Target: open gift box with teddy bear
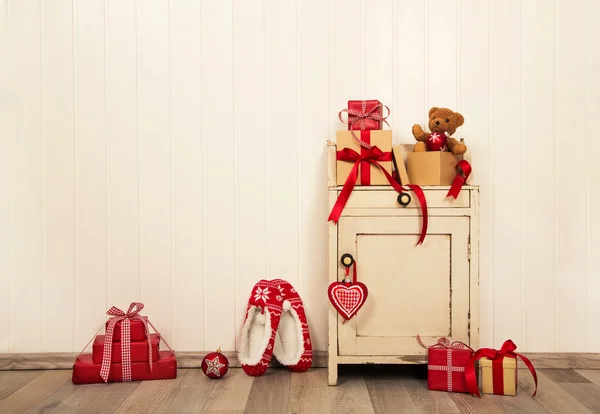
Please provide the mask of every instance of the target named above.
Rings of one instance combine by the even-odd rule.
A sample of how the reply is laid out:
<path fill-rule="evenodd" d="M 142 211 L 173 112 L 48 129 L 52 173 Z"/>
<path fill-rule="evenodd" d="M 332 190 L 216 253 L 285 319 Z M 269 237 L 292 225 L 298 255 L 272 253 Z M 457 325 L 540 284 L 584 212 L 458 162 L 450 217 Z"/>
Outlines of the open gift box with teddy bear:
<path fill-rule="evenodd" d="M 425 132 L 420 125 L 415 124 L 412 129 L 413 135 L 417 142 L 410 151 L 406 151 L 402 156 L 406 166 L 407 177 L 408 183 L 423 186 L 451 186 L 457 174 L 457 168 L 471 164 L 471 155 L 462 139 L 458 140 L 452 136 L 464 122 L 463 116 L 459 113 L 447 108 L 432 107 L 428 114 L 428 128 L 430 132 Z M 467 177 L 467 183 L 471 182 L 472 178 L 469 170 Z M 459 164 L 463 159 L 469 164 Z M 395 154 L 397 164 L 399 161 Z"/>

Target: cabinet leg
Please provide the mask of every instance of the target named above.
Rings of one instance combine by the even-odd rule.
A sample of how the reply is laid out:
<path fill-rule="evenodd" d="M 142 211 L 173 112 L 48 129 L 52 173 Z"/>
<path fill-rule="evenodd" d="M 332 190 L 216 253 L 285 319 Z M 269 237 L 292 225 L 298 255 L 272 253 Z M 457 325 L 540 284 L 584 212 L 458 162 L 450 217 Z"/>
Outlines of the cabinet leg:
<path fill-rule="evenodd" d="M 337 385 L 338 375 L 338 367 L 336 359 L 330 357 L 328 363 L 328 385 L 331 386 L 335 386 Z"/>

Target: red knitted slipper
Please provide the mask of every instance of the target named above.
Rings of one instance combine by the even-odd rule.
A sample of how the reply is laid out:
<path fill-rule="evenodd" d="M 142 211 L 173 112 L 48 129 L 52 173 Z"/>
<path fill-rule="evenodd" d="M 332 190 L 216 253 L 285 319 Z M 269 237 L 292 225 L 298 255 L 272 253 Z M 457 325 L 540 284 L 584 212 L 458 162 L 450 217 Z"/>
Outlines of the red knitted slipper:
<path fill-rule="evenodd" d="M 312 364 L 312 347 L 307 319 L 305 314 L 303 302 L 294 287 L 286 281 L 281 279 L 276 279 L 272 281 L 276 286 L 283 298 L 282 309 L 282 313 L 277 331 L 277 335 L 274 347 L 273 353 L 279 362 L 288 367 L 291 371 L 300 372 L 308 370 Z"/>
<path fill-rule="evenodd" d="M 253 288 L 248 303 L 245 320 L 242 327 L 238 357 L 244 371 L 251 376 L 260 376 L 265 373 L 272 356 L 277 329 L 280 322 L 282 298 L 276 284 L 262 279 Z"/>

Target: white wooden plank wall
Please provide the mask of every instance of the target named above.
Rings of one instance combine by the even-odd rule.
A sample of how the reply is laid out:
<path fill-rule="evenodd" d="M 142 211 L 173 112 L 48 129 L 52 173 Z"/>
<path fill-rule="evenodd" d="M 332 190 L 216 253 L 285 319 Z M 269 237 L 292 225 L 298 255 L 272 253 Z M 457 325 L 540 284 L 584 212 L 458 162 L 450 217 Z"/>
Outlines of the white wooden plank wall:
<path fill-rule="evenodd" d="M 592 135 L 600 109 L 600 3 L 594 0 L 512 0 L 503 2 L 472 0 L 329 0 L 251 0 L 215 1 L 0 0 L 1 147 L 0 158 L 0 352 L 79 351 L 99 328 L 110 305 L 124 308 L 137 299 L 147 304 L 144 311 L 179 351 L 234 350 L 250 289 L 261 278 L 287 278 L 304 297 L 316 350 L 326 350 L 326 140 L 342 127 L 336 116 L 348 99 L 378 98 L 390 107 L 394 142 L 412 143 L 411 124 L 425 122 L 430 106 L 446 106 L 462 112 L 467 122 L 459 131 L 473 151 L 476 180 L 481 187 L 481 346 L 498 346 L 509 337 L 524 351 L 600 351 L 600 257 L 599 181 L 600 142 Z"/>

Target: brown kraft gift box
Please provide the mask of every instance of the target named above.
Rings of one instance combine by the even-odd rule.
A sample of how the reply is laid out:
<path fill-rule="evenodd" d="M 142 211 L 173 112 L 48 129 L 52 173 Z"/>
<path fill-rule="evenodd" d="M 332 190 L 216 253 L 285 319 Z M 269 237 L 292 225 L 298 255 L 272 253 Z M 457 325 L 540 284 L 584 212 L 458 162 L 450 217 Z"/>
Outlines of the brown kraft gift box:
<path fill-rule="evenodd" d="M 372 146 L 376 146 L 385 153 L 391 153 L 392 149 L 392 130 L 375 130 L 365 131 L 355 130 L 354 132 L 358 137 Z M 350 131 L 339 130 L 336 135 L 336 143 L 338 152 L 345 148 L 349 148 L 361 154 L 361 147 L 354 139 Z M 336 160 L 337 176 L 337 185 L 344 185 L 354 165 L 353 162 L 344 161 Z M 366 185 L 390 185 L 388 181 L 384 175 L 376 165 L 370 165 L 370 183 Z M 377 161 L 391 176 L 392 172 L 392 159 L 390 156 L 390 161 Z M 365 185 L 361 181 L 360 164 L 358 178 L 356 185 Z"/>
<path fill-rule="evenodd" d="M 411 184 L 423 186 L 450 186 L 457 175 L 456 166 L 462 157 L 458 158 L 453 153 L 442 151 L 429 151 L 425 152 L 408 152 L 406 165 L 408 177 Z"/>

